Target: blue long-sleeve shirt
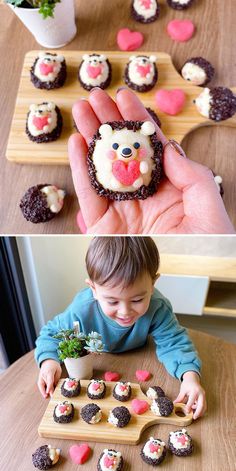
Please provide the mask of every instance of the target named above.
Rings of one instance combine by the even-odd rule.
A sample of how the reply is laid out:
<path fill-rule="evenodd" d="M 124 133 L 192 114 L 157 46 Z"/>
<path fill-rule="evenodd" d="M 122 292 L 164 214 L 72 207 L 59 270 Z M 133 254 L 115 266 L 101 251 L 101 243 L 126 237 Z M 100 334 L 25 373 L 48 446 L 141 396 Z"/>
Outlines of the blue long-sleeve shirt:
<path fill-rule="evenodd" d="M 156 351 L 159 361 L 163 363 L 168 372 L 173 376 L 179 379 L 187 371 L 191 371 L 200 372 L 201 363 L 193 344 L 190 339 L 185 329 L 179 324 L 177 319 L 172 310 L 171 304 L 159 291 L 155 289 L 151 297 L 149 307 L 145 314 L 136 321 L 132 326 L 126 327 L 121 326 L 113 320 L 104 314 L 99 303 L 94 297 L 90 288 L 86 288 L 78 293 L 72 302 L 64 312 L 58 315 L 47 323 L 42 329 L 36 343 L 35 357 L 38 364 L 47 359 L 52 359 L 59 361 L 57 352 L 59 340 L 52 338 L 59 330 L 72 328 L 75 321 L 79 322 L 80 330 L 87 334 L 92 331 L 96 331 L 101 334 L 105 345 L 104 351 L 113 353 L 124 352 L 136 348 L 141 347 L 146 343 L 148 335 L 152 336 L 156 345 Z"/>

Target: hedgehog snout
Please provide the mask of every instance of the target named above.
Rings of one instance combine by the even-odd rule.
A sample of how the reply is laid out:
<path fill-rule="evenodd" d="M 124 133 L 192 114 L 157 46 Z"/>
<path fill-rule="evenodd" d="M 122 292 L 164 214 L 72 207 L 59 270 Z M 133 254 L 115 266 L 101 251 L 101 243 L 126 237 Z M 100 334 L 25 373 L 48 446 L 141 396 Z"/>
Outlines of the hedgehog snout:
<path fill-rule="evenodd" d="M 132 155 L 132 149 L 130 147 L 126 147 L 122 149 L 121 154 L 124 158 L 130 158 Z"/>

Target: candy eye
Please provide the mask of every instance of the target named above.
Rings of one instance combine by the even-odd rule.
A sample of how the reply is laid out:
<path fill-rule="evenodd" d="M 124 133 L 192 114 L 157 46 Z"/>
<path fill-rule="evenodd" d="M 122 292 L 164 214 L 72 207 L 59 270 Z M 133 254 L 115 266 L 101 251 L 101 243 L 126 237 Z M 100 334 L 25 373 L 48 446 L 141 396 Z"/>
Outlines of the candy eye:
<path fill-rule="evenodd" d="M 136 141 L 133 145 L 135 149 L 138 149 L 140 146 L 141 145 L 137 142 Z"/>
<path fill-rule="evenodd" d="M 118 143 L 114 143 L 112 146 L 113 149 L 116 150 L 118 149 L 119 145 Z"/>

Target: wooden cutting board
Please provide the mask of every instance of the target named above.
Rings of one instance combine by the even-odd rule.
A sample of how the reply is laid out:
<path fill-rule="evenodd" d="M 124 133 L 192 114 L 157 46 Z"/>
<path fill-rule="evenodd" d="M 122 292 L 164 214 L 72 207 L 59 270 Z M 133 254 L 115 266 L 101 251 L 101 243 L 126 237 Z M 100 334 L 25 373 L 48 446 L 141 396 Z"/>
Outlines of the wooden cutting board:
<path fill-rule="evenodd" d="M 95 51 L 77 51 L 58 50 L 50 52 L 62 53 L 67 61 L 68 75 L 65 85 L 60 89 L 48 91 L 36 89 L 30 81 L 30 69 L 39 51 L 31 51 L 26 54 L 21 75 L 20 83 L 9 138 L 6 154 L 8 160 L 18 163 L 42 164 L 68 164 L 67 145 L 69 136 L 75 131 L 71 111 L 73 103 L 81 97 L 88 97 L 88 92 L 84 90 L 78 81 L 77 77 L 79 65 L 85 53 L 91 54 Z M 168 54 L 160 52 L 150 52 L 140 51 L 135 54 L 156 55 L 159 75 L 158 83 L 151 91 L 137 94 L 145 106 L 151 108 L 157 112 L 162 124 L 162 130 L 168 139 L 174 139 L 181 143 L 185 135 L 199 126 L 216 125 L 213 121 L 206 119 L 198 113 L 193 101 L 201 92 L 202 88 L 193 85 L 183 79 L 173 66 L 171 58 Z M 42 103 L 44 101 L 53 101 L 58 105 L 62 112 L 64 125 L 61 137 L 56 141 L 50 143 L 38 144 L 30 141 L 25 132 L 26 117 L 31 103 Z M 154 96 L 156 91 L 161 88 L 169 89 L 180 88 L 187 94 L 186 104 L 183 111 L 175 116 L 170 116 L 158 111 L 155 105 Z M 112 66 L 112 83 L 106 90 L 114 99 L 117 88 L 125 84 L 122 78 L 125 66 L 133 52 L 109 51 L 98 51 L 107 56 Z M 221 123 L 221 125 L 236 127 L 236 118 L 234 117 Z M 236 87 L 231 89 L 236 93 Z"/>
<path fill-rule="evenodd" d="M 88 398 L 86 391 L 88 385 L 90 381 L 86 380 L 81 380 L 81 391 L 79 396 L 70 399 L 66 398 L 61 394 L 60 389 L 64 379 L 59 382 L 49 403 L 38 429 L 39 436 L 43 437 L 78 440 L 86 440 L 100 442 L 135 445 L 139 443 L 143 431 L 150 426 L 157 424 L 169 424 L 178 427 L 184 427 L 192 423 L 193 417 L 193 413 L 185 415 L 185 405 L 180 403 L 175 405 L 173 413 L 167 417 L 161 417 L 155 416 L 151 410 L 146 411 L 143 415 L 138 415 L 132 411 L 131 403 L 132 399 L 146 400 L 150 405 L 152 401 L 142 392 L 139 384 L 131 383 L 132 393 L 130 400 L 126 402 L 117 401 L 111 394 L 116 383 L 112 382 L 106 382 L 106 395 L 104 399 L 92 400 Z M 59 424 L 54 421 L 53 416 L 54 409 L 57 403 L 69 400 L 75 406 L 75 415 L 72 422 L 67 424 Z M 132 416 L 128 425 L 123 428 L 118 428 L 107 422 L 107 420 L 110 410 L 118 406 L 124 406 L 128 408 Z M 96 424 L 87 424 L 80 416 L 80 409 L 85 405 L 91 403 L 95 403 L 102 409 L 102 420 Z M 176 412 L 180 412 L 182 416 L 178 416 Z"/>

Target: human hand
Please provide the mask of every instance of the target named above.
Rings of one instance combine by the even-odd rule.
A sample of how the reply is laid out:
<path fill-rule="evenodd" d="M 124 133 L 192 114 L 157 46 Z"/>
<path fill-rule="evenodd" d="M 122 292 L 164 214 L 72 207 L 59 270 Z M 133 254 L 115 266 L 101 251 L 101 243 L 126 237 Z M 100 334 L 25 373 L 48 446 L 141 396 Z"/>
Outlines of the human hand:
<path fill-rule="evenodd" d="M 60 365 L 57 361 L 50 359 L 43 361 L 40 370 L 38 381 L 38 387 L 40 392 L 45 399 L 50 395 L 50 397 L 51 397 L 54 391 L 55 387 L 60 379 L 62 370 Z"/>
<path fill-rule="evenodd" d="M 77 194 L 81 210 L 78 219 L 82 232 L 105 234 L 120 234 L 185 233 L 235 233 L 234 229 L 225 210 L 223 202 L 216 185 L 211 170 L 197 163 L 187 159 L 182 149 L 175 142 L 167 140 L 158 126 L 154 123 L 158 137 L 164 145 L 163 166 L 165 176 L 160 183 L 157 193 L 145 200 L 111 201 L 98 195 L 92 187 L 89 179 L 86 161 L 88 146 L 100 124 L 108 121 L 129 120 L 153 121 L 146 109 L 137 96 L 130 90 L 125 88 L 118 90 L 115 103 L 103 89 L 95 88 L 90 93 L 88 99 L 79 100 L 73 107 L 73 116 L 79 132 L 71 136 L 69 140 L 69 156 L 75 190 Z"/>
<path fill-rule="evenodd" d="M 200 383 L 199 375 L 193 371 L 189 371 L 183 374 L 183 379 L 181 385 L 179 394 L 173 403 L 183 402 L 181 403 L 186 403 L 187 414 L 192 410 L 196 410 L 193 415 L 193 419 L 197 419 L 198 417 L 203 416 L 207 408 L 206 398 L 205 396 L 205 392 Z"/>

